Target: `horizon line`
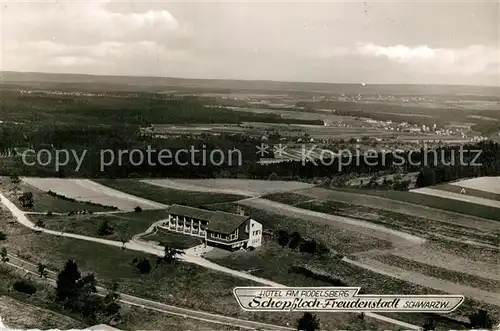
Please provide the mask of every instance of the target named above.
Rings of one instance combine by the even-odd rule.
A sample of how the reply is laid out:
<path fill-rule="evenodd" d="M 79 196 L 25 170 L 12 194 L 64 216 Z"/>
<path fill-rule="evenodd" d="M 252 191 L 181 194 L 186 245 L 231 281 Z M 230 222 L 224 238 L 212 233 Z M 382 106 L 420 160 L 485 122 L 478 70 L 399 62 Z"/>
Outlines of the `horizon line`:
<path fill-rule="evenodd" d="M 465 87 L 500 88 L 500 83 L 497 85 L 476 85 L 454 84 L 438 84 L 416 83 L 367 83 L 361 82 L 357 83 L 339 82 L 304 81 L 290 81 L 284 80 L 262 79 L 218 78 L 202 78 L 184 77 L 162 76 L 137 75 L 129 74 L 117 75 L 119 74 L 99 74 L 85 73 L 63 72 L 24 71 L 10 70 L 0 70 L 0 82 L 4 81 L 3 73 L 37 74 L 52 75 L 72 75 L 79 76 L 102 77 L 107 77 L 120 78 L 118 77 L 141 78 L 168 79 L 179 80 L 219 81 L 230 81 L 253 82 L 261 82 L 297 84 L 345 85 L 376 86 L 395 86 L 399 85 L 408 86 L 436 86 Z"/>

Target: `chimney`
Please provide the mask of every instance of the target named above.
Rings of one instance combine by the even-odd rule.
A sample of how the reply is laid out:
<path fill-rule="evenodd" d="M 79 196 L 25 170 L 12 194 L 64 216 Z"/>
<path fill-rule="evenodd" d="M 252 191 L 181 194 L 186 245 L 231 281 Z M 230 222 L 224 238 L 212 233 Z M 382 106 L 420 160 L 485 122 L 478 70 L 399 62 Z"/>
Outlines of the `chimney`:
<path fill-rule="evenodd" d="M 239 204 L 237 207 L 237 213 L 242 216 L 245 216 L 245 212 L 241 206 Z"/>

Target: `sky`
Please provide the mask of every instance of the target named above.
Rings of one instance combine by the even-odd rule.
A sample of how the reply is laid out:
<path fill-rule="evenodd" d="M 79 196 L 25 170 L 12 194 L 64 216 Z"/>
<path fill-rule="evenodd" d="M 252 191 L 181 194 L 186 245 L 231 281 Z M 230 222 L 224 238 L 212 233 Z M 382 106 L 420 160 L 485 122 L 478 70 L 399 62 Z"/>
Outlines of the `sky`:
<path fill-rule="evenodd" d="M 131 75 L 192 78 L 266 80 L 310 82 L 386 84 L 447 84 L 500 86 L 500 4 L 499 0 L 481 1 L 413 1 L 405 0 L 383 1 L 328 1 L 316 2 L 270 1 L 109 1 L 105 0 L 57 1 L 1 0 L 1 70 L 108 75 Z"/>

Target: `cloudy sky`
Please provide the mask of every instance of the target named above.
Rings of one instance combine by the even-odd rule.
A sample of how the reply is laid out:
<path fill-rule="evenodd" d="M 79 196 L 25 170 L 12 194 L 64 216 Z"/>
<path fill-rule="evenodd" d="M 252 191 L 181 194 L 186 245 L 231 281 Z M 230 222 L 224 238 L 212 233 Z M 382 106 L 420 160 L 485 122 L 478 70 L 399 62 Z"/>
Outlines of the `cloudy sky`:
<path fill-rule="evenodd" d="M 204 78 L 252 79 L 294 81 L 369 83 L 392 83 L 500 85 L 500 10 L 498 0 L 466 2 L 462 1 L 350 1 L 296 2 L 274 1 L 140 1 L 120 2 L 95 0 L 67 1 L 1 1 L 2 46 L 2 70 Z"/>

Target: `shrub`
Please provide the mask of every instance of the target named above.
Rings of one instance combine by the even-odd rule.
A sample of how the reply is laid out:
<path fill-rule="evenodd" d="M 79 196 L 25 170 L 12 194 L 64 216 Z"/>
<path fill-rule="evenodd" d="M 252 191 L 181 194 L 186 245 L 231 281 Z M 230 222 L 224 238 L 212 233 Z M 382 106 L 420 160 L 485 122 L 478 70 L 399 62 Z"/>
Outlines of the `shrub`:
<path fill-rule="evenodd" d="M 291 266 L 289 270 L 291 274 L 292 273 L 299 274 L 312 279 L 316 280 L 330 283 L 333 286 L 350 286 L 341 280 L 336 278 L 333 278 L 327 275 L 317 273 L 308 269 L 307 267 L 301 266 Z"/>
<path fill-rule="evenodd" d="M 101 222 L 101 223 L 98 230 L 98 235 L 101 236 L 105 236 L 113 234 L 114 230 L 107 220 L 105 220 Z"/>
<path fill-rule="evenodd" d="M 19 198 L 20 204 L 21 202 L 22 207 L 26 207 L 30 208 L 34 206 L 34 201 L 33 194 L 30 192 L 24 192 Z"/>
<path fill-rule="evenodd" d="M 13 287 L 16 291 L 28 294 L 29 295 L 31 295 L 37 292 L 37 289 L 34 284 L 27 280 L 19 280 L 21 281 L 16 281 L 13 285 Z"/>
<path fill-rule="evenodd" d="M 283 247 L 287 246 L 290 240 L 290 236 L 287 231 L 283 230 L 279 230 L 277 236 L 278 244 Z"/>
<path fill-rule="evenodd" d="M 139 206 L 138 206 L 134 208 L 134 211 L 137 212 L 142 212 L 142 208 Z"/>
<path fill-rule="evenodd" d="M 148 259 L 145 258 L 138 262 L 136 266 L 139 271 L 143 274 L 148 274 L 151 270 L 152 268 L 150 263 Z"/>
<path fill-rule="evenodd" d="M 43 228 L 45 227 L 45 225 L 43 221 L 44 220 L 38 220 L 35 224 L 36 227 Z"/>
<path fill-rule="evenodd" d="M 0 231 L 0 241 L 3 241 L 7 239 L 7 238 L 6 234 Z"/>
<path fill-rule="evenodd" d="M 290 237 L 290 240 L 288 246 L 291 249 L 295 249 L 299 246 L 302 241 L 302 239 L 301 235 L 297 232 L 293 232 Z"/>
<path fill-rule="evenodd" d="M 10 179 L 12 183 L 16 183 L 16 184 L 20 182 L 21 181 L 19 177 L 20 176 L 13 174 L 15 175 L 11 175 L 10 178 Z"/>

